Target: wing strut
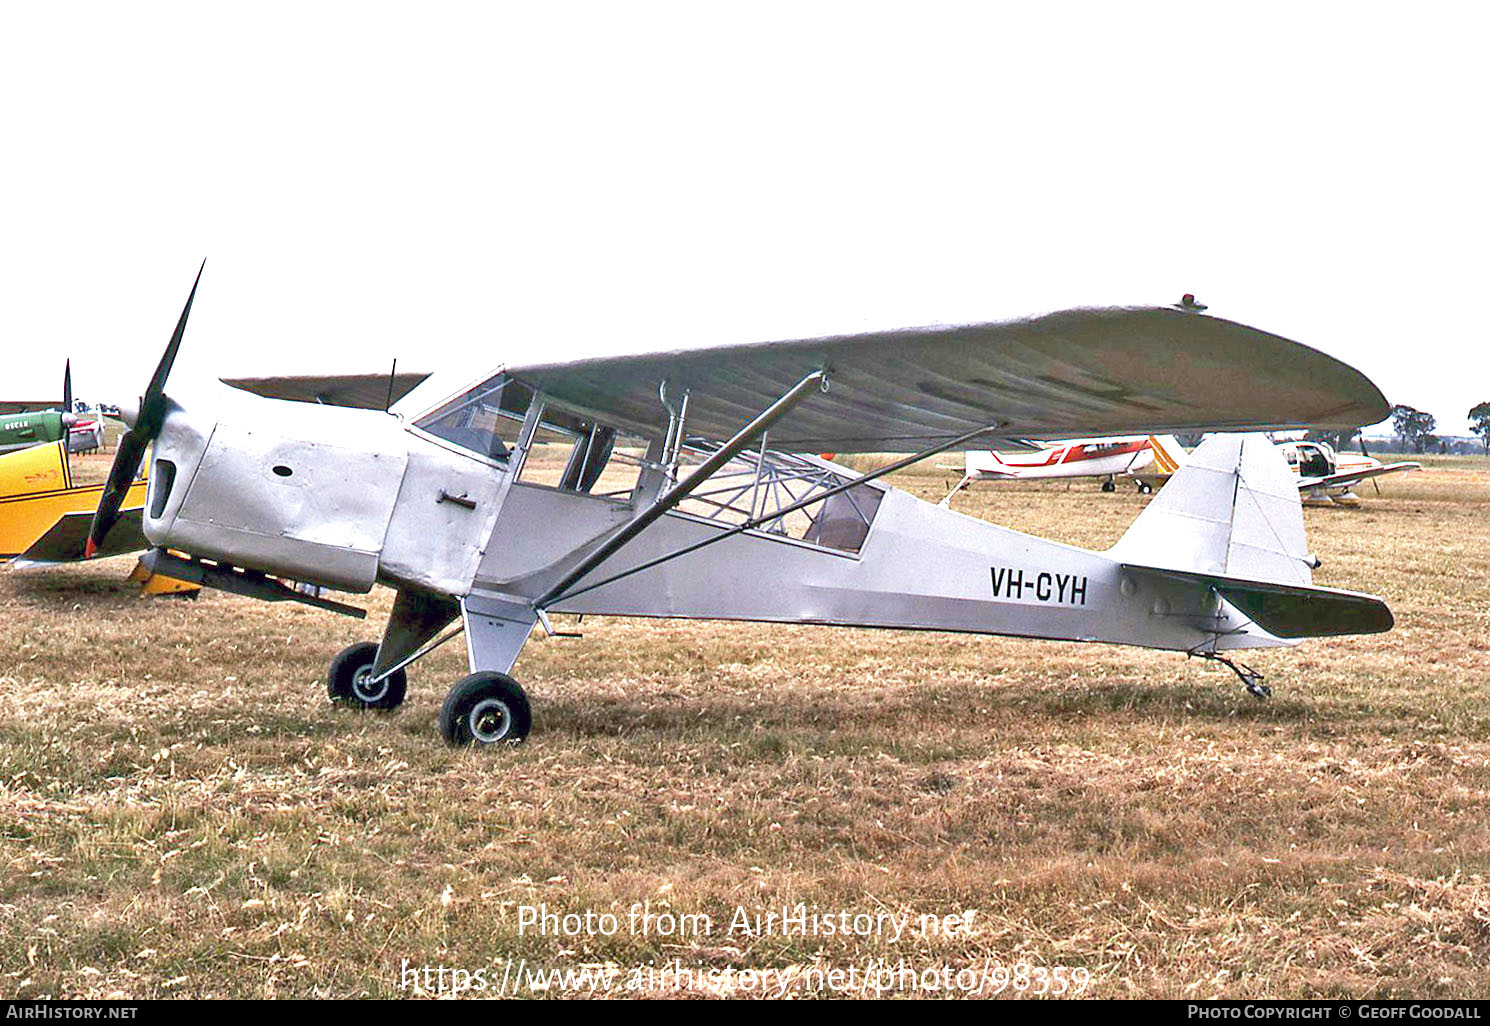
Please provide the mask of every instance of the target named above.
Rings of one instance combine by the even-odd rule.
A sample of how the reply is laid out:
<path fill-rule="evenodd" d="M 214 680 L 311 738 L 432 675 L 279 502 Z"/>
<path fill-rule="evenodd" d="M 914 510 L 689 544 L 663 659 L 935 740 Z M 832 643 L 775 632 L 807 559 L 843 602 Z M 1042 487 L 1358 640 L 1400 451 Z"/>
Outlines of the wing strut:
<path fill-rule="evenodd" d="M 804 399 L 812 389 L 827 391 L 828 378 L 825 370 L 819 369 L 810 373 L 747 424 L 683 480 L 677 483 L 645 510 L 630 520 L 615 534 L 572 569 L 557 583 L 534 602 L 535 608 L 542 610 L 559 598 L 574 584 L 607 560 L 663 515 L 674 507 L 717 471 L 750 445 L 752 441 Z M 677 450 L 682 448 L 682 422 L 677 425 Z"/>
<path fill-rule="evenodd" d="M 551 589 L 539 604 L 543 608 L 565 598 L 575 597 L 682 556 L 782 517 L 786 515 L 872 481 L 971 440 L 975 437 L 999 430 L 1005 423 L 996 422 L 978 428 L 870 472 L 865 473 L 822 491 L 811 494 L 796 502 L 768 514 L 756 517 L 713 536 L 650 560 L 603 580 L 568 593 L 555 594 L 559 589 Z"/>

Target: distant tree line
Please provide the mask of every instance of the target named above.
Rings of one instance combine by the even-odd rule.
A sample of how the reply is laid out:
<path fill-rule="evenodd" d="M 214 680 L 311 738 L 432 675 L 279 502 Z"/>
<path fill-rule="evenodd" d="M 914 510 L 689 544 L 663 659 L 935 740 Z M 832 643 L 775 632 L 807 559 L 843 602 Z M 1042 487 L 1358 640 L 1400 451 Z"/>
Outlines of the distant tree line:
<path fill-rule="evenodd" d="M 1482 439 L 1486 455 L 1490 455 L 1490 401 L 1478 403 L 1469 412 L 1468 417 L 1471 423 L 1471 431 Z"/>
<path fill-rule="evenodd" d="M 1391 418 L 1396 443 L 1383 443 L 1378 446 L 1382 451 L 1424 453 L 1474 452 L 1466 441 L 1441 438 L 1435 434 L 1437 425 L 1435 416 L 1405 404 L 1397 404 L 1392 407 Z M 1305 436 L 1307 440 L 1327 443 L 1338 452 L 1357 448 L 1366 452 L 1365 439 L 1360 439 L 1361 428 L 1337 431 L 1308 431 Z M 1473 406 L 1468 414 L 1472 433 L 1480 439 L 1485 454 L 1490 455 L 1490 400 Z M 1201 440 L 1203 433 L 1178 434 L 1177 440 L 1187 448 L 1194 448 Z"/>
<path fill-rule="evenodd" d="M 1393 405 L 1391 418 L 1394 434 L 1403 452 L 1422 453 L 1472 453 L 1476 450 L 1466 440 L 1440 437 L 1435 434 L 1437 426 L 1436 419 L 1430 414 L 1405 404 Z M 1479 437 L 1484 452 L 1490 455 L 1490 400 L 1476 405 L 1469 411 L 1468 416 L 1473 434 Z"/>
<path fill-rule="evenodd" d="M 1392 407 L 1391 418 L 1394 432 L 1412 452 L 1420 454 L 1435 448 L 1438 440 L 1433 433 L 1436 428 L 1436 419 L 1430 414 L 1404 404 L 1397 404 Z"/>

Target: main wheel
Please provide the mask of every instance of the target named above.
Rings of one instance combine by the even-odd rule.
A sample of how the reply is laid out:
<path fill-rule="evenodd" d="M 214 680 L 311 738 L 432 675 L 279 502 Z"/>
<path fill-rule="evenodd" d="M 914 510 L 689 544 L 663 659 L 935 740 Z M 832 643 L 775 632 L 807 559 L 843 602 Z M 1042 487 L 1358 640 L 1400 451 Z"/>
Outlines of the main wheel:
<path fill-rule="evenodd" d="M 1140 494 L 1147 495 L 1153 493 L 1153 487 L 1147 482 L 1140 481 L 1138 485 L 1138 491 Z"/>
<path fill-rule="evenodd" d="M 1110 493 L 1115 491 L 1115 484 L 1112 480 L 1102 481 L 1101 490 L 1105 493 Z"/>
<path fill-rule="evenodd" d="M 479 672 L 463 679 L 452 688 L 443 704 L 439 719 L 442 735 L 452 744 L 476 744 L 518 743 L 526 737 L 531 727 L 531 705 L 522 687 L 508 675 L 495 672 Z"/>
<path fill-rule="evenodd" d="M 374 683 L 369 683 L 379 645 L 367 642 L 350 646 L 337 655 L 330 664 L 327 681 L 328 693 L 332 701 L 357 708 L 387 710 L 395 708 L 403 702 L 407 689 L 406 671 L 400 669 Z"/>

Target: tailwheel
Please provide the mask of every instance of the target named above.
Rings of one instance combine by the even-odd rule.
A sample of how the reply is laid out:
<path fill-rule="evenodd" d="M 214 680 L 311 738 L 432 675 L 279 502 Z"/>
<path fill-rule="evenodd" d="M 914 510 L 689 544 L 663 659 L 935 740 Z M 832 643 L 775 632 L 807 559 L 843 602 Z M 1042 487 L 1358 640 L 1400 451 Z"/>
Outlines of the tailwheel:
<path fill-rule="evenodd" d="M 365 642 L 350 646 L 338 654 L 330 664 L 327 681 L 328 694 L 333 702 L 361 709 L 390 710 L 400 705 L 406 696 L 407 678 L 404 669 L 399 669 L 379 680 L 373 680 L 373 668 L 379 646 L 375 643 Z"/>
<path fill-rule="evenodd" d="M 1269 699 L 1272 694 L 1272 689 L 1264 683 L 1264 676 L 1246 664 L 1211 653 L 1205 653 L 1204 657 L 1227 667 L 1235 673 L 1247 691 L 1254 697 L 1260 700 Z"/>
<path fill-rule="evenodd" d="M 448 742 L 459 745 L 474 744 L 488 745 L 501 743 L 514 744 L 522 741 L 528 734 L 531 727 L 531 706 L 523 688 L 508 675 L 495 672 L 478 672 L 463 679 L 450 690 L 441 709 L 439 720 L 441 732 Z"/>

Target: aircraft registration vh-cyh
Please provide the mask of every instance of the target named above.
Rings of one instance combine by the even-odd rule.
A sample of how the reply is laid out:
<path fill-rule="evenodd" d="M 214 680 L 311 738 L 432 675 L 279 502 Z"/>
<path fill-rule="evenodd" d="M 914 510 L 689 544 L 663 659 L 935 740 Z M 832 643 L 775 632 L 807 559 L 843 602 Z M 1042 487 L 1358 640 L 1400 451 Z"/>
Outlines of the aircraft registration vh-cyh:
<path fill-rule="evenodd" d="M 439 720 L 451 743 L 520 741 L 532 726 L 528 696 L 509 674 L 536 623 L 555 633 L 551 614 L 694 618 L 967 632 L 1123 644 L 1183 652 L 1228 664 L 1255 695 L 1268 694 L 1259 675 L 1227 654 L 1311 637 L 1387 631 L 1394 621 L 1380 598 L 1314 586 L 1297 487 L 1282 456 L 1262 435 L 1218 434 L 1198 449 L 1111 550 L 1097 553 L 1032 537 L 932 505 L 884 483 L 885 475 L 947 449 L 1028 437 L 1355 425 L 1383 420 L 1389 406 L 1370 380 L 1342 362 L 1280 336 L 1180 307 L 1074 309 L 1023 320 L 557 362 L 517 359 L 409 421 L 380 412 L 265 399 L 226 389 L 196 397 L 165 392 L 196 292 L 196 285 L 120 444 L 86 547 L 104 547 L 147 447 L 154 446 L 142 525 L 155 571 L 267 600 L 296 600 L 361 615 L 355 608 L 284 586 L 278 577 L 364 594 L 380 582 L 398 591 L 381 643 L 356 643 L 331 660 L 327 687 L 339 703 L 388 710 L 404 701 L 410 664 L 464 632 L 470 674 L 449 690 Z M 806 453 L 902 452 L 906 455 L 863 475 Z M 561 462 L 534 457 L 563 446 Z"/>

